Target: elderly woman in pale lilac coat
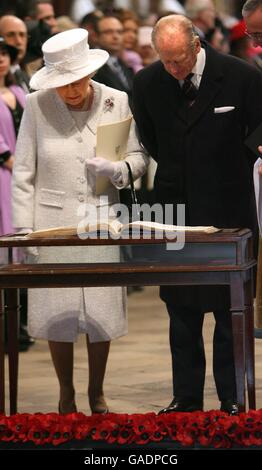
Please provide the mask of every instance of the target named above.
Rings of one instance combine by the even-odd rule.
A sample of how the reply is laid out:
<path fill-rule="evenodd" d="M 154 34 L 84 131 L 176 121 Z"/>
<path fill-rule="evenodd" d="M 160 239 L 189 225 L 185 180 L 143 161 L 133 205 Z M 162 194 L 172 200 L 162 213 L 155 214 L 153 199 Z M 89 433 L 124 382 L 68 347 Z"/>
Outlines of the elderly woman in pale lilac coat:
<path fill-rule="evenodd" d="M 30 84 L 35 91 L 28 96 L 18 139 L 13 180 L 13 214 L 16 228 L 38 230 L 62 226 L 76 225 L 80 222 L 78 210 L 86 204 L 97 210 L 108 209 L 119 200 L 118 188 L 126 187 L 130 183 L 126 161 L 111 162 L 96 153 L 97 133 L 98 126 L 126 120 L 130 113 L 127 94 L 92 81 L 93 73 L 108 60 L 108 53 L 100 49 L 89 49 L 86 30 L 78 28 L 57 34 L 43 44 L 45 66 L 33 75 Z M 29 332 L 34 337 L 48 340 L 50 350 L 60 386 L 59 413 L 67 413 L 76 411 L 75 393 L 73 381 L 73 344 L 81 333 L 86 335 L 89 363 L 89 378 L 88 391 L 89 405 L 92 413 L 106 413 L 108 409 L 103 390 L 103 383 L 111 340 L 127 333 L 127 321 L 124 287 L 94 287 L 58 289 L 33 289 L 29 291 Z M 119 246 L 99 246 L 59 247 L 40 247 L 35 261 L 39 263 L 60 262 L 73 263 L 118 262 L 120 257 Z M 146 170 L 148 158 L 138 141 L 133 121 L 124 158 L 130 165 L 134 178 L 140 177 Z M 108 186 L 101 199 L 96 194 L 96 176 L 107 176 Z"/>

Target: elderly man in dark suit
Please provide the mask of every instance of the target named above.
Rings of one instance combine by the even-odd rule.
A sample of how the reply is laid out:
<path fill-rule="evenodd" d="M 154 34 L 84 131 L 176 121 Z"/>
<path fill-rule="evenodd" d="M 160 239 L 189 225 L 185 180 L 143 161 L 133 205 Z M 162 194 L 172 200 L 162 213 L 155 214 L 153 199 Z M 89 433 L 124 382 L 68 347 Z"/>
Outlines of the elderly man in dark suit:
<path fill-rule="evenodd" d="M 161 59 L 137 74 L 134 83 L 134 114 L 143 144 L 158 164 L 155 180 L 156 202 L 174 205 L 174 213 L 178 204 L 185 204 L 186 225 L 214 225 L 218 227 L 247 227 L 257 233 L 256 215 L 252 177 L 252 168 L 256 157 L 247 149 L 244 143 L 247 134 L 253 131 L 262 120 L 262 77 L 261 72 L 236 58 L 218 53 L 205 43 L 201 43 L 189 19 L 179 15 L 163 17 L 156 25 L 153 31 L 153 44 Z M 170 319 L 170 343 L 172 356 L 174 397 L 170 405 L 162 412 L 199 410 L 203 408 L 203 394 L 205 375 L 205 357 L 202 333 L 202 326 L 205 312 L 213 311 L 215 318 L 213 369 L 221 410 L 234 414 L 238 413 L 236 394 L 229 295 L 227 287 L 210 286 L 206 287 L 162 287 L 160 293 L 162 299 L 166 304 Z"/>

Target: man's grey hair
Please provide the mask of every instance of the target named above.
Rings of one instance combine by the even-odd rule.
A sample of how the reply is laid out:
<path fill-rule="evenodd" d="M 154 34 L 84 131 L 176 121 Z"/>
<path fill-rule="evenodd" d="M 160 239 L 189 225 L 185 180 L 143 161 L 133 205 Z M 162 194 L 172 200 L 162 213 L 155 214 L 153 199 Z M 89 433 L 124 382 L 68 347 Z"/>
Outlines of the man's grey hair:
<path fill-rule="evenodd" d="M 198 17 L 199 12 L 204 10 L 208 8 L 210 8 L 210 4 L 213 3 L 213 0 L 187 0 L 185 3 L 184 7 L 185 7 L 186 16 L 192 20 L 193 20 Z"/>
<path fill-rule="evenodd" d="M 152 42 L 155 49 L 157 50 L 158 40 L 164 37 L 168 34 L 174 35 L 182 33 L 188 38 L 189 44 L 193 47 L 195 40 L 198 35 L 195 31 L 194 27 L 192 23 L 189 19 L 182 15 L 172 14 L 174 15 L 169 15 L 161 18 L 156 24 L 153 29 L 152 34 Z"/>
<path fill-rule="evenodd" d="M 248 17 L 250 15 L 260 8 L 262 9 L 262 0 L 247 0 L 243 6 L 242 10 L 242 14 L 244 18 Z"/>

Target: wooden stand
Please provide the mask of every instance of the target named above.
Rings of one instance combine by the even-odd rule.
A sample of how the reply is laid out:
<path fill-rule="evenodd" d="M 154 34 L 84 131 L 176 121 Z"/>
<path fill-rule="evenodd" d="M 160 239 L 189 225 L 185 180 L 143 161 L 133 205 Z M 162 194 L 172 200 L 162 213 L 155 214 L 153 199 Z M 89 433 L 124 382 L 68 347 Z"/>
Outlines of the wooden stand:
<path fill-rule="evenodd" d="M 245 392 L 245 382 L 247 386 L 249 407 L 255 409 L 254 337 L 253 296 L 253 268 L 256 263 L 253 257 L 251 232 L 247 229 L 227 229 L 213 234 L 187 233 L 184 249 L 177 251 L 172 249 L 172 243 L 166 239 L 125 239 L 115 240 L 93 239 L 81 240 L 77 236 L 28 240 L 13 236 L 0 238 L 0 248 L 8 248 L 28 246 L 80 246 L 115 245 L 119 246 L 128 245 L 135 247 L 133 257 L 128 262 L 110 263 L 47 264 L 19 265 L 10 263 L 0 266 L 0 293 L 5 291 L 5 307 L 8 318 L 9 341 L 8 345 L 10 400 L 10 414 L 17 413 L 18 361 L 17 320 L 18 314 L 17 290 L 21 288 L 72 287 L 86 286 L 177 285 L 228 285 L 230 289 L 237 395 L 240 412 L 246 409 Z M 3 301 L 0 306 L 0 412 L 5 413 L 4 379 L 4 359 L 2 323 Z"/>

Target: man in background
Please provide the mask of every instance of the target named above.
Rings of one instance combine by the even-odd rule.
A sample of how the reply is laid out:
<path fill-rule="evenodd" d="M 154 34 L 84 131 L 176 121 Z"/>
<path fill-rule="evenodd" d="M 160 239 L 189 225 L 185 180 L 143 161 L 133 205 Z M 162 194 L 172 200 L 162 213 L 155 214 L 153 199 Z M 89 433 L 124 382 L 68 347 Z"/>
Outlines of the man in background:
<path fill-rule="evenodd" d="M 6 43 L 17 48 L 19 52 L 18 54 L 16 63 L 12 65 L 11 70 L 16 80 L 16 84 L 22 87 L 27 94 L 29 91 L 29 80 L 27 76 L 22 67 L 22 65 L 26 52 L 28 40 L 28 34 L 27 30 L 26 25 L 21 19 L 13 15 L 5 15 L 0 18 L 0 36 L 3 37 Z"/>
<path fill-rule="evenodd" d="M 123 50 L 123 25 L 115 16 L 105 16 L 98 19 L 96 24 L 97 42 L 100 47 L 108 52 L 110 56 L 106 64 L 98 70 L 98 71 L 94 76 L 94 80 L 116 89 L 126 92 L 129 97 L 129 102 L 131 99 L 131 95 L 132 83 L 134 74 L 131 68 L 130 68 L 122 61 L 120 57 Z"/>
<path fill-rule="evenodd" d="M 26 19 L 41 20 L 48 24 L 51 30 L 51 33 L 54 34 L 59 32 L 57 21 L 55 15 L 54 8 L 52 2 L 53 1 L 43 0 L 33 0 L 28 10 L 28 14 L 26 18 Z"/>
<path fill-rule="evenodd" d="M 201 38 L 205 38 L 205 34 L 211 29 L 215 28 L 215 17 L 216 15 L 213 0 L 186 0 L 185 5 L 185 13 L 187 17 L 191 20 L 195 27 L 197 32 Z"/>

